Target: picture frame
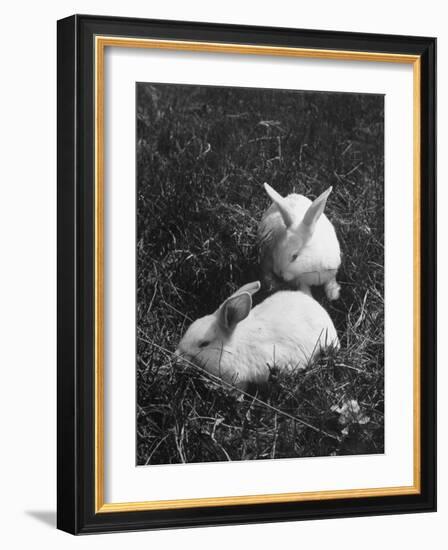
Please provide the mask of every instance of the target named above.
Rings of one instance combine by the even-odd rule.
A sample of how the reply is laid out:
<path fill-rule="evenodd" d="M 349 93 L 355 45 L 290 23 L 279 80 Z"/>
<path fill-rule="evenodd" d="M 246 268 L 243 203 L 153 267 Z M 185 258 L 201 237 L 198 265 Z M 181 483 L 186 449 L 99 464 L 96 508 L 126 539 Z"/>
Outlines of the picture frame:
<path fill-rule="evenodd" d="M 214 525 L 222 525 L 436 511 L 436 95 L 436 40 L 432 38 L 198 23 L 75 15 L 58 21 L 58 398 L 58 419 L 57 524 L 59 529 L 75 534 Z M 108 276 L 103 254 L 109 245 L 105 224 L 108 189 L 104 162 L 107 118 L 104 96 L 107 77 L 104 52 L 109 48 L 150 50 L 236 56 L 305 59 L 335 61 L 341 64 L 355 62 L 396 64 L 412 66 L 413 128 L 413 333 L 412 396 L 413 483 L 403 486 L 316 490 L 303 492 L 291 491 L 236 496 L 231 494 L 217 497 L 151 499 L 150 488 L 144 501 L 109 502 L 105 497 L 105 429 L 106 417 L 104 372 L 107 367 L 105 357 L 104 326 L 107 309 L 104 277 Z"/>

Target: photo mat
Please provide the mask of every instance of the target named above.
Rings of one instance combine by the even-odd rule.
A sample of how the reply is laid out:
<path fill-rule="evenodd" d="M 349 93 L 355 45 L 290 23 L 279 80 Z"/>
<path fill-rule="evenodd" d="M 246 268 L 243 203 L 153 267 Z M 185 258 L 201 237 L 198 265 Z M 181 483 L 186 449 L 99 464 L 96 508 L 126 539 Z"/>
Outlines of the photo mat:
<path fill-rule="evenodd" d="M 137 354 L 136 377 L 137 404 L 136 465 L 148 465 L 384 453 L 384 95 L 145 83 L 136 84 L 137 242 Z M 262 186 L 266 182 L 284 197 L 294 192 L 313 200 L 331 187 L 325 211 L 338 236 L 342 261 L 336 278 L 341 288 L 339 297 L 331 301 L 319 285 L 312 287 L 312 297 L 327 311 L 337 330 L 340 348 L 324 350 L 303 369 L 283 369 L 273 361 L 265 383 L 242 389 L 210 376 L 207 369 L 174 354 L 191 322 L 213 313 L 242 285 L 263 279 L 257 233 L 262 216 L 272 203 Z M 274 289 L 265 284 L 252 297 L 252 309 L 292 285 L 283 281 Z"/>

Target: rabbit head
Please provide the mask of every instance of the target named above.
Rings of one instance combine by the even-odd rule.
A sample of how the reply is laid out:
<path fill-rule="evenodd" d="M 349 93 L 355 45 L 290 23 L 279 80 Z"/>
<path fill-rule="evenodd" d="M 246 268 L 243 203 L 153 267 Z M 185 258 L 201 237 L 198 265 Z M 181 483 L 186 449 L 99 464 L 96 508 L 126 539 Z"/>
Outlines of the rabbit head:
<path fill-rule="evenodd" d="M 301 254 L 309 243 L 315 233 L 318 222 L 325 209 L 326 202 L 333 188 L 330 187 L 312 202 L 304 197 L 297 195 L 302 201 L 306 201 L 307 207 L 304 211 L 304 215 L 298 215 L 297 209 L 293 207 L 290 201 L 284 198 L 269 185 L 264 183 L 265 190 L 276 206 L 284 224 L 284 230 L 279 234 L 278 239 L 272 251 L 274 270 L 276 275 L 287 282 L 295 279 L 302 273 L 303 269 Z"/>
<path fill-rule="evenodd" d="M 176 355 L 186 359 L 214 375 L 227 380 L 233 382 L 234 372 L 229 363 L 233 363 L 233 359 L 229 359 L 228 355 L 231 351 L 231 341 L 238 324 L 249 316 L 252 306 L 252 295 L 260 289 L 260 282 L 256 281 L 245 285 L 225 300 L 213 314 L 205 316 L 193 322 L 187 330 L 180 342 L 176 351 Z"/>

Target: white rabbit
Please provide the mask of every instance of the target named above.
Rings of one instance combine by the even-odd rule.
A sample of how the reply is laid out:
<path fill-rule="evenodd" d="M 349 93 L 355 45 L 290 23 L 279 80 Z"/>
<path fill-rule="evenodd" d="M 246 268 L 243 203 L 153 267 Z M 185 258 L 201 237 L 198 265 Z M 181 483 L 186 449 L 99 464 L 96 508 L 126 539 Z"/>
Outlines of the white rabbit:
<path fill-rule="evenodd" d="M 312 202 L 301 194 L 291 194 L 284 198 L 265 182 L 264 186 L 273 203 L 264 214 L 258 228 L 261 265 L 264 282 L 268 287 L 276 287 L 276 280 L 284 281 L 291 287 L 299 288 L 306 293 L 311 294 L 310 286 L 325 285 L 325 291 L 329 300 L 339 299 L 340 287 L 336 280 L 336 275 L 341 262 L 339 243 L 333 225 L 323 213 L 327 199 L 332 190 L 332 186 Z"/>
<path fill-rule="evenodd" d="M 261 384 L 267 381 L 272 367 L 284 370 L 302 369 L 325 348 L 332 346 L 338 349 L 339 343 L 335 327 L 326 310 L 310 296 L 299 291 L 281 291 L 274 294 L 252 309 L 252 300 L 251 295 L 260 289 L 259 281 L 244 286 L 231 296 L 212 314 L 201 318 L 192 323 L 181 340 L 175 353 L 214 375 L 243 389 L 250 383 Z"/>

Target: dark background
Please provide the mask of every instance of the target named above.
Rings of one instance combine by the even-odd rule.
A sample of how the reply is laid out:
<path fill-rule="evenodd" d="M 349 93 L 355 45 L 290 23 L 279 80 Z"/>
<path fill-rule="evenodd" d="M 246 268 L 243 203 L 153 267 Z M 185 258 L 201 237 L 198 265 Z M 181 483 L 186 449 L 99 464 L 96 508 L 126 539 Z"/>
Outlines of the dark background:
<path fill-rule="evenodd" d="M 149 84 L 139 83 L 137 87 L 137 464 L 194 462 L 368 453 L 381 453 L 384 449 L 384 176 L 384 97 L 374 95 Z M 213 311 L 236 288 L 259 277 L 256 238 L 257 223 L 270 202 L 261 185 L 265 180 L 283 195 L 296 191 L 313 199 L 330 185 L 334 187 L 325 210 L 339 236 L 343 257 L 338 279 L 342 287 L 341 299 L 330 304 L 319 290 L 313 295 L 327 308 L 338 330 L 343 349 L 320 359 L 306 371 L 295 375 L 275 374 L 268 390 L 260 398 L 280 412 L 248 399 L 239 400 L 188 366 L 175 365 L 171 355 L 190 321 Z M 353 400 L 359 404 L 362 412 L 341 425 L 341 416 L 333 410 Z M 318 428 L 313 431 L 281 414 L 281 410 Z"/>

